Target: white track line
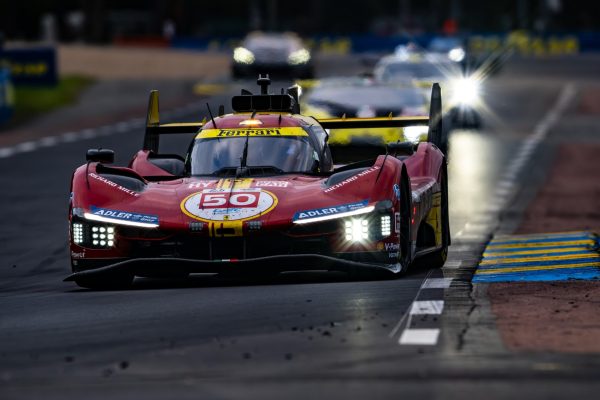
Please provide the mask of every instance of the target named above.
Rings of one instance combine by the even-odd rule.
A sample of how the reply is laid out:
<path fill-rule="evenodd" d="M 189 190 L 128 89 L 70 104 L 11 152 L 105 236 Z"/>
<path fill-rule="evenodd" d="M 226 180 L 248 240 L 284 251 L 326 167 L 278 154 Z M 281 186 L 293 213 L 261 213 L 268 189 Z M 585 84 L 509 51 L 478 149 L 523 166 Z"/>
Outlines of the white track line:
<path fill-rule="evenodd" d="M 28 141 L 7 147 L 0 147 L 0 158 L 7 158 L 17 154 L 39 150 L 41 148 L 46 148 L 56 146 L 65 143 L 71 143 L 83 140 L 88 140 L 96 137 L 113 135 L 113 134 L 126 132 L 130 130 L 141 128 L 145 126 L 145 119 L 137 117 L 125 121 L 121 121 L 116 123 L 95 128 L 87 128 L 79 131 L 67 132 L 54 136 L 43 137 L 33 141 Z M 204 103 L 200 102 L 193 102 L 177 109 L 167 111 L 162 114 L 174 116 L 179 115 L 185 115 L 192 111 L 200 109 Z"/>
<path fill-rule="evenodd" d="M 437 343 L 440 332 L 440 329 L 405 329 L 401 335 L 398 343 L 401 345 L 436 345 Z"/>

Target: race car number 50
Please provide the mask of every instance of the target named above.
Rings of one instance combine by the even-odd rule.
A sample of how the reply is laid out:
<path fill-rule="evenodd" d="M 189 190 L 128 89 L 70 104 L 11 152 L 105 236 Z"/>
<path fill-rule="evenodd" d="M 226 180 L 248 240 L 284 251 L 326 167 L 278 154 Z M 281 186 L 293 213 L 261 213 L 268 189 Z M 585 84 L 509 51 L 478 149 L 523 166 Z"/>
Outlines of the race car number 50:
<path fill-rule="evenodd" d="M 257 207 L 259 198 L 255 193 L 231 193 L 228 192 L 224 193 L 201 193 L 199 201 L 199 209 L 208 208 L 237 207 Z"/>
<path fill-rule="evenodd" d="M 244 220 L 251 219 L 269 212 L 276 206 L 278 201 L 275 195 L 270 192 L 257 188 L 245 188 L 243 189 L 226 190 L 220 189 L 206 189 L 201 192 L 191 194 L 182 201 L 181 206 L 182 211 L 187 215 L 193 218 L 205 221 L 225 221 Z"/>

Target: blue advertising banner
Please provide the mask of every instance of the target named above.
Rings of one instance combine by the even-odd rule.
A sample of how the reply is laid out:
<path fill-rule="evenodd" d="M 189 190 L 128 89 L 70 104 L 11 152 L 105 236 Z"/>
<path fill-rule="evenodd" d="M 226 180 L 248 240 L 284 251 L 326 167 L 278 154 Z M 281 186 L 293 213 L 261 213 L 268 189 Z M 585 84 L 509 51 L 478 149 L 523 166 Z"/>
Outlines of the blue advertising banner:
<path fill-rule="evenodd" d="M 58 81 L 58 76 L 56 56 L 56 52 L 54 48 L 19 48 L 17 49 L 6 49 L 0 50 L 0 62 L 9 67 L 11 72 L 12 80 L 15 85 L 48 86 L 56 85 Z"/>
<path fill-rule="evenodd" d="M 14 99 L 13 90 L 10 77 L 10 72 L 8 68 L 0 68 L 0 124 L 6 122 L 12 115 L 13 111 Z"/>

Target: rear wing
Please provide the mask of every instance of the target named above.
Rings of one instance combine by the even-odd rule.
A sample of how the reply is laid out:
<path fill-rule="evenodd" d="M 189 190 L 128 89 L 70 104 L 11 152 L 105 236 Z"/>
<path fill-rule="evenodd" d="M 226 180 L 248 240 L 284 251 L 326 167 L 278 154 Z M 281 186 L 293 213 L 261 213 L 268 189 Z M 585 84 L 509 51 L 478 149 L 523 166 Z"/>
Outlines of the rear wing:
<path fill-rule="evenodd" d="M 159 111 L 159 92 L 156 90 L 152 90 L 150 94 L 146 121 L 146 125 L 143 148 L 145 150 L 150 150 L 158 154 L 160 135 L 167 134 L 189 134 L 196 133 L 200 130 L 204 123 L 205 122 L 174 123 L 160 124 Z"/>
<path fill-rule="evenodd" d="M 428 141 L 433 143 L 445 153 L 447 141 L 442 128 L 442 111 L 441 90 L 438 83 L 433 83 L 432 90 L 429 117 L 388 117 L 366 118 L 333 118 L 317 120 L 324 129 L 349 129 L 372 128 L 400 128 L 412 126 L 428 126 Z M 164 134 L 188 134 L 197 133 L 203 126 L 205 122 L 176 123 L 160 124 L 159 115 L 159 96 L 158 91 L 154 90 L 150 92 L 143 149 L 158 152 L 160 136 Z"/>

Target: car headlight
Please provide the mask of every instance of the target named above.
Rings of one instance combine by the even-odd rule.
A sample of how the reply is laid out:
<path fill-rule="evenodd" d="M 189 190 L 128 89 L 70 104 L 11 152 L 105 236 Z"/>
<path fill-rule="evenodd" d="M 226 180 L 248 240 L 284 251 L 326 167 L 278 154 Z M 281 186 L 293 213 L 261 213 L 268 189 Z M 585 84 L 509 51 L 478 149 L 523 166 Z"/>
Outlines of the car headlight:
<path fill-rule="evenodd" d="M 460 78 L 453 83 L 453 102 L 464 105 L 472 105 L 479 100 L 480 90 L 480 83 L 478 80 L 471 78 Z"/>
<path fill-rule="evenodd" d="M 305 64 L 311 59 L 310 53 L 307 49 L 301 49 L 291 53 L 288 57 L 288 63 L 292 65 L 296 65 Z"/>
<path fill-rule="evenodd" d="M 75 244 L 86 247 L 100 249 L 107 249 L 115 246 L 116 236 L 115 227 L 113 226 L 102 224 L 91 224 L 79 222 L 74 222 L 72 225 L 72 239 Z"/>
<path fill-rule="evenodd" d="M 234 49 L 233 54 L 233 58 L 235 62 L 243 64 L 253 64 L 255 60 L 255 57 L 253 53 L 249 50 L 243 47 L 238 47 Z"/>
<path fill-rule="evenodd" d="M 466 54 L 463 48 L 458 47 L 451 49 L 448 53 L 448 58 L 452 61 L 456 62 L 460 62 L 463 61 L 466 55 Z"/>

